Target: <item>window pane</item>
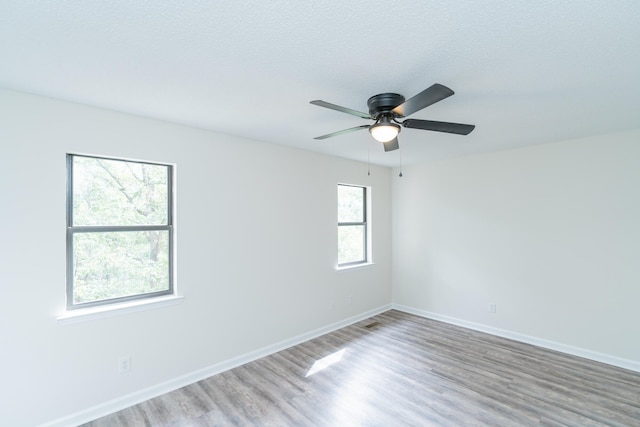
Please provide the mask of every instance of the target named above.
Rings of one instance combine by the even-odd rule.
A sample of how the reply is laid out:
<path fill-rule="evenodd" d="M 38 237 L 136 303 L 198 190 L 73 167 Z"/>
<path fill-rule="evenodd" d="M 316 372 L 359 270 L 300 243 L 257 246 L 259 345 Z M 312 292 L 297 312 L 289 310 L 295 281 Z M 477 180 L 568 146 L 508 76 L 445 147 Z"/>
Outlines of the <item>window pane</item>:
<path fill-rule="evenodd" d="M 151 231 L 84 233 L 75 233 L 73 237 L 73 246 L 74 304 L 84 303 L 109 299 L 169 290 L 168 230 L 155 230 Z"/>
<path fill-rule="evenodd" d="M 355 226 L 338 226 L 338 264 L 344 264 L 354 262 L 360 262 L 365 261 L 364 245 L 365 239 L 364 241 L 365 226 L 361 225 Z"/>
<path fill-rule="evenodd" d="M 338 185 L 338 222 L 364 222 L 364 187 L 358 187 Z"/>
<path fill-rule="evenodd" d="M 94 225 L 166 225 L 168 221 L 168 166 L 77 156 L 73 156 L 73 226 Z"/>

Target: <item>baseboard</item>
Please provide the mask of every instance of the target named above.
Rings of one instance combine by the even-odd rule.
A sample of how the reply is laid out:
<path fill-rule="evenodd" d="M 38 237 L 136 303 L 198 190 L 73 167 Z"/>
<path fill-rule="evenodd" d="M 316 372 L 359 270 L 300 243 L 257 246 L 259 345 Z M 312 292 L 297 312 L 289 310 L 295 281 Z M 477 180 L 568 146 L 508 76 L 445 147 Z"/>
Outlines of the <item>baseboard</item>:
<path fill-rule="evenodd" d="M 564 344 L 518 333 L 464 320 L 394 303 L 391 308 L 407 313 L 455 325 L 509 339 L 568 354 L 615 366 L 637 372 L 640 372 L 640 362 L 614 356 Z"/>
<path fill-rule="evenodd" d="M 390 304 L 382 306 L 291 338 L 256 350 L 181 376 L 147 388 L 109 401 L 70 415 L 41 425 L 40 427 L 63 427 L 76 426 L 91 421 L 177 389 L 258 359 L 288 348 L 384 312 L 392 308 Z"/>

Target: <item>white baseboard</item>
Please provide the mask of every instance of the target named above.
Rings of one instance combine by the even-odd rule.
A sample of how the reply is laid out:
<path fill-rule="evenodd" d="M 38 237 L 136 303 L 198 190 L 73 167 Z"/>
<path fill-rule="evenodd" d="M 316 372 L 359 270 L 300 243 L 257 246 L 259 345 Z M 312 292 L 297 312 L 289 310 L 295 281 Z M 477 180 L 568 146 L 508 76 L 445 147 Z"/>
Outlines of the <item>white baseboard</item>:
<path fill-rule="evenodd" d="M 67 427 L 80 425 L 145 401 L 228 370 L 288 348 L 368 318 L 392 309 L 391 303 L 377 308 L 288 339 L 204 368 L 138 391 L 103 403 L 53 421 L 41 425 L 40 427 Z"/>
<path fill-rule="evenodd" d="M 422 317 L 444 322 L 501 337 L 557 351 L 576 356 L 611 365 L 630 370 L 640 372 L 640 362 L 614 356 L 564 344 L 522 334 L 456 318 L 394 303 L 392 306 L 393 309 Z"/>

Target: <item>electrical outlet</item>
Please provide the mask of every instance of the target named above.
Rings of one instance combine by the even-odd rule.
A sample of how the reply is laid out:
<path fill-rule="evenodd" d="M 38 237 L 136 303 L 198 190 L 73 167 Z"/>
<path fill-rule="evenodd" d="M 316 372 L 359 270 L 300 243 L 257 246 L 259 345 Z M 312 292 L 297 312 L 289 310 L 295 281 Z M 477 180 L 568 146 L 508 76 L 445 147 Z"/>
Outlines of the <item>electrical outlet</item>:
<path fill-rule="evenodd" d="M 496 312 L 496 304 L 494 303 L 490 303 L 489 306 L 489 312 L 493 314 L 497 313 Z"/>
<path fill-rule="evenodd" d="M 129 372 L 131 369 L 131 359 L 129 355 L 121 356 L 118 360 L 118 371 L 120 374 Z"/>
<path fill-rule="evenodd" d="M 350 306 L 353 302 L 353 297 L 351 296 L 349 296 L 347 300 L 347 301 Z"/>
<path fill-rule="evenodd" d="M 332 311 L 334 311 L 335 307 L 335 303 L 332 301 L 329 306 L 329 310 Z"/>

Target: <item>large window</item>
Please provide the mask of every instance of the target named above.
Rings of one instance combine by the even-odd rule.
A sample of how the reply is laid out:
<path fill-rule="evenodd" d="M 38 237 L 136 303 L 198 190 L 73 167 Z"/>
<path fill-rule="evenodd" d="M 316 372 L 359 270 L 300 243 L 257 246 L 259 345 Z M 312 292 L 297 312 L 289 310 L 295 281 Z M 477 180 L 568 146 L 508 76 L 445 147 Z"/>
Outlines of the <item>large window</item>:
<path fill-rule="evenodd" d="M 67 309 L 108 304 L 130 300 L 154 297 L 173 293 L 173 210 L 172 191 L 173 167 L 168 165 L 68 154 L 67 159 Z"/>
<path fill-rule="evenodd" d="M 339 184 L 338 187 L 338 266 L 344 266 L 360 264 L 368 262 L 368 236 L 367 213 L 367 187 Z"/>

